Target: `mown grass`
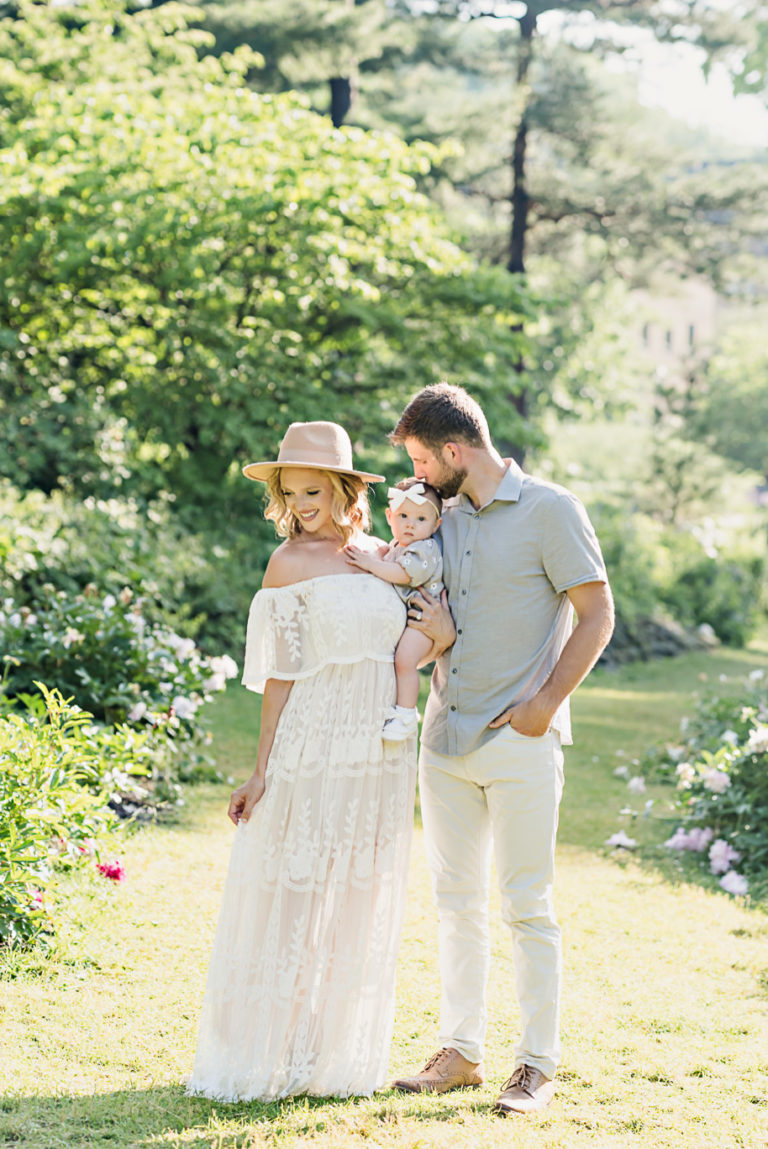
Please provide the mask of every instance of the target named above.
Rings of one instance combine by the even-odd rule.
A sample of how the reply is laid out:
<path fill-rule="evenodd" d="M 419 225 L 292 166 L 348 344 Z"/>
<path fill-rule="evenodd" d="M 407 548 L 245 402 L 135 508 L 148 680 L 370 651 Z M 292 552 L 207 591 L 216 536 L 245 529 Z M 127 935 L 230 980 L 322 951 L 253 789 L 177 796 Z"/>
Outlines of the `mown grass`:
<path fill-rule="evenodd" d="M 341 1102 L 300 1099 L 275 1104 L 230 1106 L 184 1096 L 181 1080 L 191 1067 L 198 1013 L 230 841 L 230 829 L 223 815 L 227 786 L 199 786 L 173 824 L 148 828 L 124 843 L 128 881 L 117 887 L 90 873 L 70 882 L 61 891 L 69 923 L 52 958 L 5 956 L 0 963 L 0 1144 L 28 1149 L 137 1149 L 141 1147 L 355 1146 L 571 1149 L 580 1146 L 700 1149 L 768 1145 L 768 915 L 682 879 L 673 868 L 608 857 L 602 843 L 619 825 L 618 810 L 626 801 L 626 784 L 612 776 L 616 763 L 634 758 L 657 739 L 673 737 L 696 692 L 768 663 L 768 644 L 743 652 L 724 651 L 594 674 L 575 699 L 577 745 L 569 752 L 559 855 L 558 904 L 565 942 L 564 1058 L 555 1105 L 539 1118 L 504 1123 L 489 1111 L 498 1087 L 509 1072 L 517 1017 L 507 940 L 496 918 L 486 1087 L 476 1092 L 422 1098 L 385 1092 L 370 1099 Z M 399 976 L 397 1027 L 390 1061 L 393 1074 L 414 1067 L 434 1048 L 439 997 L 434 922 L 421 838 L 417 831 Z M 222 770 L 238 779 L 248 773 L 257 725 L 256 699 L 232 688 L 214 710 L 215 751 Z M 655 794 L 662 814 L 667 792 Z M 661 831 L 651 819 L 644 833 Z"/>

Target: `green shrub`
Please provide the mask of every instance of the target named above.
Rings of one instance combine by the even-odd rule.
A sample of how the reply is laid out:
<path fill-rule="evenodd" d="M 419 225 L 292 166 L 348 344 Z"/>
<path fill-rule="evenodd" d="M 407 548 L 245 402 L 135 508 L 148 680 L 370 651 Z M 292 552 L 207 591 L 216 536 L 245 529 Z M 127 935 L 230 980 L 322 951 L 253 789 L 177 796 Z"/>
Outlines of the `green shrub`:
<path fill-rule="evenodd" d="M 126 586 L 143 602 L 144 615 L 150 622 L 162 622 L 184 636 L 194 637 L 205 649 L 238 652 L 242 646 L 249 601 L 257 586 L 273 542 L 273 529 L 260 520 L 258 500 L 254 499 L 254 525 L 247 537 L 217 522 L 209 538 L 205 532 L 191 533 L 176 520 L 169 500 L 142 506 L 132 498 L 77 501 L 59 492 L 48 497 L 40 492 L 19 493 L 9 482 L 0 479 L 0 601 L 12 597 L 17 607 L 27 606 L 34 611 L 46 587 L 75 596 L 94 584 L 105 594 L 118 595 Z"/>
<path fill-rule="evenodd" d="M 208 737 L 201 721 L 201 708 L 238 670 L 230 656 L 208 657 L 201 654 L 194 640 L 144 618 L 141 600 L 135 600 L 129 587 L 116 596 L 102 595 L 91 585 L 84 594 L 72 597 L 46 586 L 35 609 L 18 606 L 8 598 L 0 611 L 0 647 L 7 651 L 4 688 L 6 699 L 30 699 L 42 679 L 104 726 L 99 736 L 103 744 L 112 727 L 114 736 L 124 741 L 134 738 L 134 768 L 126 772 L 147 779 L 139 789 L 129 776 L 109 782 L 108 776 L 116 759 L 108 752 L 94 777 L 100 786 L 105 781 L 113 791 L 113 808 L 130 817 L 142 806 L 157 807 L 179 799 L 179 782 L 210 774 L 214 768 L 204 753 Z"/>
<path fill-rule="evenodd" d="M 661 593 L 662 600 L 683 625 L 692 626 L 709 625 L 723 643 L 733 646 L 744 646 L 753 635 L 763 609 L 763 581 L 765 577 L 765 563 L 761 556 L 715 556 L 702 555 L 681 569 L 673 580 Z"/>
<path fill-rule="evenodd" d="M 43 696 L 29 699 L 26 713 L 0 711 L 0 946 L 24 946 L 36 941 L 52 941 L 56 924 L 55 911 L 48 892 L 57 868 L 77 864 L 93 856 L 97 841 L 115 822 L 115 815 L 109 810 L 104 763 L 109 762 L 112 773 L 135 768 L 135 737 L 132 732 L 117 733 L 96 729 L 90 715 L 65 702 L 60 693 L 40 686 Z"/>

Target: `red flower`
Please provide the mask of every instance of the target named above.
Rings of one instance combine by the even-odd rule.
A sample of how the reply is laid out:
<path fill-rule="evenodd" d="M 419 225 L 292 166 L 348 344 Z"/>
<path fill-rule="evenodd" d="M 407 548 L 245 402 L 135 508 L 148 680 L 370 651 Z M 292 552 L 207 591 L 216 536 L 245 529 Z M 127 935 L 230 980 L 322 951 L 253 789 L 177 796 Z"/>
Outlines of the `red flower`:
<path fill-rule="evenodd" d="M 97 866 L 98 871 L 108 878 L 118 882 L 124 880 L 126 875 L 125 870 L 122 864 L 118 859 L 114 861 L 106 863 L 98 863 Z"/>

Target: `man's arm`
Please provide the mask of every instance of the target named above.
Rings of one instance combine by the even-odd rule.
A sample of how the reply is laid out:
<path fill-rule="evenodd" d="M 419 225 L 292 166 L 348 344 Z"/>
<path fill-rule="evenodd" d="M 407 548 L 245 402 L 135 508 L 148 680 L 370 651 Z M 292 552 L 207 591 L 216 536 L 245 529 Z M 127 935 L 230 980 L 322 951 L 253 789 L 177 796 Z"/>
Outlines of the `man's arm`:
<path fill-rule="evenodd" d="M 547 732 L 555 712 L 566 697 L 572 693 L 592 668 L 611 637 L 614 623 L 613 598 L 606 582 L 590 582 L 571 588 L 566 592 L 576 611 L 578 622 L 567 642 L 551 675 L 533 698 L 510 707 L 489 724 L 494 729 L 508 723 L 520 733 L 532 737 L 540 736 Z"/>

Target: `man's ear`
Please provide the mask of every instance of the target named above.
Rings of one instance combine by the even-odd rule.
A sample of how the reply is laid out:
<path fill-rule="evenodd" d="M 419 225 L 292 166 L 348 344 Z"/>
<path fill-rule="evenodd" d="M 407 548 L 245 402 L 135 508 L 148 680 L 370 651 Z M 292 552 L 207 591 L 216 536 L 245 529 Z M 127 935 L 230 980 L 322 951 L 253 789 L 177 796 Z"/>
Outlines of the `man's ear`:
<path fill-rule="evenodd" d="M 454 442 L 446 442 L 442 449 L 442 461 L 453 467 L 459 466 L 461 457 L 461 444 Z"/>

